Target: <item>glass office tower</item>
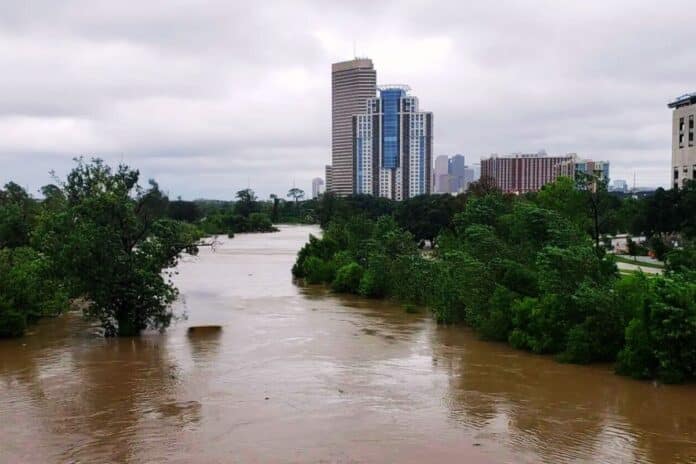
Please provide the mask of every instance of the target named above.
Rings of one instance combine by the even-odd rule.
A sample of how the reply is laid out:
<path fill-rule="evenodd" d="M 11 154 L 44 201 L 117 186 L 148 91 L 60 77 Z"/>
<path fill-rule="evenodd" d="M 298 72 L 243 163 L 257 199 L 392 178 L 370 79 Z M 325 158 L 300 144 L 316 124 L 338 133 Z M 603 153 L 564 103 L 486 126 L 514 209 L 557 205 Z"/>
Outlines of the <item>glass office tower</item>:
<path fill-rule="evenodd" d="M 368 99 L 365 113 L 354 115 L 353 123 L 354 194 L 368 194 L 399 200 L 431 192 L 431 178 L 433 113 L 419 111 L 417 98 L 410 95 L 408 86 L 384 86 L 379 88 L 379 97 Z"/>

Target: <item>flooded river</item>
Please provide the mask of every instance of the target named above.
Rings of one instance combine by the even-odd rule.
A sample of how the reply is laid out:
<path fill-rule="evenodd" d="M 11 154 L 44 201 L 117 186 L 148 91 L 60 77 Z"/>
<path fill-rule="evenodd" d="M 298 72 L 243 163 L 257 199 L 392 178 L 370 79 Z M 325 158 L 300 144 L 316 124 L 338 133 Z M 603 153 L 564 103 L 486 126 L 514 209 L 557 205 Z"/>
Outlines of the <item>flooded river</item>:
<path fill-rule="evenodd" d="M 279 234 L 240 235 L 181 263 L 176 281 L 183 295 L 176 312 L 189 314 L 163 334 L 151 333 L 137 339 L 102 339 L 75 314 L 41 322 L 24 339 L 0 341 L 0 463 L 98 462 L 223 462 L 367 462 L 568 463 L 572 462 L 643 463 L 696 463 L 696 386 L 659 386 L 614 376 L 608 366 L 587 367 L 558 364 L 551 359 L 515 351 L 500 344 L 482 342 L 465 329 L 438 327 L 426 313 L 408 314 L 399 305 L 334 295 L 321 288 L 303 288 L 293 283 L 289 269 L 312 227 L 284 227 Z M 222 333 L 188 336 L 189 325 L 222 324 Z"/>

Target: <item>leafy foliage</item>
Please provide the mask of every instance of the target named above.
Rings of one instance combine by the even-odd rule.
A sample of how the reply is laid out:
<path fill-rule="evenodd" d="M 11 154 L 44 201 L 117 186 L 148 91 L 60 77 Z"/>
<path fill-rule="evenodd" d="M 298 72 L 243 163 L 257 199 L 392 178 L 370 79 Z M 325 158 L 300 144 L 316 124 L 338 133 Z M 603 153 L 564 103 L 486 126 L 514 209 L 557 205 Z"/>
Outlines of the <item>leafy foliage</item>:
<path fill-rule="evenodd" d="M 29 324 L 44 316 L 52 316 L 61 313 L 68 305 L 68 295 L 60 280 L 55 278 L 52 274 L 49 261 L 34 250 L 28 247 L 21 247 L 13 249 L 0 249 L 0 337 L 12 337 L 22 335 Z"/>
<path fill-rule="evenodd" d="M 167 270 L 175 266 L 181 253 L 196 253 L 196 243 L 199 237 L 198 231 L 194 226 L 164 218 L 168 201 L 152 180 L 147 189 L 138 185 L 139 172 L 122 165 L 114 171 L 97 158 L 88 163 L 80 159 L 69 175 L 63 189 L 68 202 L 66 208 L 43 216 L 37 228 L 34 239 L 37 249 L 51 259 L 57 273 L 62 274 L 73 296 L 83 297 L 89 302 L 86 314 L 100 321 L 107 335 L 136 335 L 146 328 L 165 329 L 173 318 L 170 306 L 177 296 L 177 291 L 167 276 Z"/>
<path fill-rule="evenodd" d="M 323 222 L 324 238 L 312 237 L 299 254 L 293 273 L 309 282 L 330 284 L 335 291 L 398 299 L 410 307 L 427 306 L 438 322 L 467 324 L 487 339 L 505 341 L 517 348 L 555 355 L 560 361 L 579 363 L 617 361 L 617 372 L 671 382 L 696 378 L 696 334 L 693 247 L 667 253 L 667 277 L 620 276 L 611 255 L 607 255 L 600 236 L 622 230 L 650 232 L 654 252 L 668 231 L 683 230 L 687 208 L 671 204 L 675 197 L 690 198 L 688 189 L 658 195 L 653 199 L 620 199 L 607 193 L 604 185 L 590 178 L 579 184 L 564 178 L 534 194 L 518 197 L 506 196 L 484 182 L 465 198 L 422 196 L 405 201 L 392 210 L 382 209 L 375 200 L 360 200 L 367 208 L 360 211 L 353 206 L 357 200 L 324 196 L 322 213 L 331 212 Z M 654 204 L 668 210 L 657 222 L 638 218 Z M 436 243 L 433 249 L 421 253 L 413 245 L 422 239 Z"/>

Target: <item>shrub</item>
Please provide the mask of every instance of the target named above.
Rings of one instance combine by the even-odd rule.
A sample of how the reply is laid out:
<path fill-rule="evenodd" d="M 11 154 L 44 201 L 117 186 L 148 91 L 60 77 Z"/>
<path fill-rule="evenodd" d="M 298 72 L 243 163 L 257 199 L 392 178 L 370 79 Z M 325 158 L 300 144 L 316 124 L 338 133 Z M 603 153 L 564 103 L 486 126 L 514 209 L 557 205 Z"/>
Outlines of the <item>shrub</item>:
<path fill-rule="evenodd" d="M 357 293 L 359 288 L 361 279 L 363 274 L 363 269 L 358 263 L 353 262 L 343 266 L 337 270 L 335 279 L 332 284 L 332 289 L 337 292 L 342 293 Z"/>
<path fill-rule="evenodd" d="M 68 296 L 61 282 L 55 279 L 52 275 L 50 264 L 47 259 L 31 248 L 23 247 L 13 249 L 0 249 L 0 307 L 0 336 L 18 336 L 22 335 L 28 324 L 43 316 L 54 315 L 58 314 L 68 306 Z"/>
<path fill-rule="evenodd" d="M 649 280 L 647 289 L 648 293 L 643 306 L 636 314 L 626 330 L 626 344 L 618 356 L 617 372 L 639 378 L 656 378 L 668 383 L 682 382 L 696 377 L 696 283 L 682 277 L 668 278 L 657 276 Z"/>
<path fill-rule="evenodd" d="M 503 341 L 507 341 L 510 334 L 513 328 L 512 311 L 512 305 L 518 296 L 517 294 L 498 284 L 491 298 L 490 306 L 490 310 L 486 317 L 481 317 L 477 323 L 477 328 L 483 338 L 491 340 Z"/>
<path fill-rule="evenodd" d="M 650 247 L 654 253 L 656 259 L 660 260 L 664 260 L 666 255 L 670 250 L 670 248 L 660 236 L 654 236 L 650 238 L 649 243 Z"/>
<path fill-rule="evenodd" d="M 252 213 L 249 215 L 248 228 L 250 232 L 272 232 L 279 230 L 275 227 L 274 227 L 269 216 L 264 213 Z"/>
<path fill-rule="evenodd" d="M 335 268 L 332 262 L 323 260 L 314 256 L 310 256 L 304 261 L 302 274 L 305 278 L 306 282 L 310 284 L 328 283 L 332 282 L 335 276 Z"/>
<path fill-rule="evenodd" d="M 696 272 L 696 246 L 693 246 L 682 249 L 676 249 L 671 251 L 666 254 L 665 271 L 672 273 L 679 273 Z"/>

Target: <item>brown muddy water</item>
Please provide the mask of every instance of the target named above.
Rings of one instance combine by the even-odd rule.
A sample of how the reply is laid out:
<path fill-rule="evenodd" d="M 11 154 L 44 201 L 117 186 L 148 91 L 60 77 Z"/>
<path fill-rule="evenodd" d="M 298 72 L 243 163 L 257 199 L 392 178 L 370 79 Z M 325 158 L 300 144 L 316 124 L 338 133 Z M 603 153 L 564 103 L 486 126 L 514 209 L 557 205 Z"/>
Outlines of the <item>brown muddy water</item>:
<path fill-rule="evenodd" d="M 515 351 L 500 344 L 482 342 L 465 329 L 438 327 L 426 313 L 410 314 L 390 303 L 332 295 L 322 288 L 304 288 L 292 283 L 290 271 L 296 253 L 314 227 L 283 227 L 279 234 L 238 235 L 213 251 L 206 248 L 180 265 L 177 280 L 183 298 L 176 310 L 189 314 L 164 334 L 152 333 L 137 339 L 101 339 L 76 314 L 44 321 L 23 339 L 0 342 L 0 463 L 99 462 L 163 462 L 200 463 L 255 462 L 453 462 L 568 463 L 572 462 L 643 463 L 696 462 L 696 386 L 658 386 L 614 376 L 608 366 L 583 367 L 559 364 L 548 358 Z M 222 324 L 222 331 L 187 332 L 188 326 Z"/>

